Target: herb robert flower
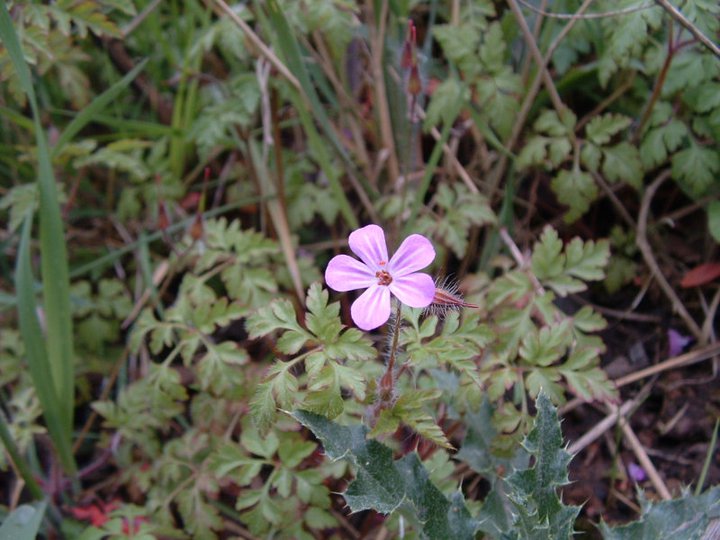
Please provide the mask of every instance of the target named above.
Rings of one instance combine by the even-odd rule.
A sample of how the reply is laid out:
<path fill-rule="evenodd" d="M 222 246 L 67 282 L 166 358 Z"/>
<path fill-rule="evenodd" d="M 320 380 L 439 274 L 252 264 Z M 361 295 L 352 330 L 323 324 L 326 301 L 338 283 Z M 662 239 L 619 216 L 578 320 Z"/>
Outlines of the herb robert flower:
<path fill-rule="evenodd" d="M 424 308 L 432 303 L 435 293 L 435 284 L 430 275 L 417 272 L 430 264 L 435 259 L 435 251 L 428 239 L 420 234 L 412 234 L 404 240 L 393 256 L 389 260 L 383 229 L 376 225 L 368 225 L 351 233 L 349 237 L 349 247 L 362 261 L 346 255 L 337 255 L 329 262 L 325 274 L 325 280 L 328 286 L 336 291 L 341 292 L 367 288 L 351 305 L 351 316 L 356 325 L 360 328 L 367 331 L 377 328 L 388 320 L 391 310 L 391 293 L 402 303 L 415 308 Z"/>

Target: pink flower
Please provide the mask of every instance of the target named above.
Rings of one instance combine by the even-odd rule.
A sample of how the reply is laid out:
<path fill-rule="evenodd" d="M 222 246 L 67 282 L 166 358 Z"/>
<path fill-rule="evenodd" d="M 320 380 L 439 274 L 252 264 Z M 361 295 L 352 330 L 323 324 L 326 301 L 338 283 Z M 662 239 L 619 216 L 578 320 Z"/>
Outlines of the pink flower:
<path fill-rule="evenodd" d="M 379 327 L 388 320 L 391 310 L 390 292 L 402 303 L 415 308 L 426 307 L 432 303 L 435 292 L 434 280 L 427 274 L 416 272 L 431 263 L 435 257 L 435 251 L 427 237 L 416 234 L 411 235 L 404 240 L 394 255 L 389 260 L 383 229 L 376 225 L 368 225 L 351 233 L 349 237 L 349 247 L 362 261 L 343 255 L 335 256 L 329 263 L 325 273 L 325 280 L 329 287 L 340 292 L 368 288 L 351 305 L 351 316 L 356 325 L 366 331 Z"/>

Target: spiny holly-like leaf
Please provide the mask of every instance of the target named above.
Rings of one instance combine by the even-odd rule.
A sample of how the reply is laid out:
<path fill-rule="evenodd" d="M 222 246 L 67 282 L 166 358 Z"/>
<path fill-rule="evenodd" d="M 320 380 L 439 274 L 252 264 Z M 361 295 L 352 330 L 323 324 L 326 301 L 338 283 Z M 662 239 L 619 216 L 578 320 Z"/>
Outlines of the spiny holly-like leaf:
<path fill-rule="evenodd" d="M 589 209 L 590 203 L 594 201 L 597 197 L 598 191 L 597 185 L 590 174 L 577 168 L 570 170 L 561 170 L 552 181 L 551 186 L 559 201 L 569 207 L 569 211 L 565 214 L 564 218 L 566 222 L 570 223 L 576 220 L 580 217 Z"/>
<path fill-rule="evenodd" d="M 461 492 L 457 492 L 449 499 L 431 482 L 427 471 L 416 453 L 410 453 L 398 460 L 393 460 L 393 453 L 390 448 L 372 439 L 367 440 L 367 429 L 360 425 L 347 427 L 336 424 L 321 416 L 304 411 L 295 411 L 292 416 L 311 430 L 320 439 L 328 456 L 332 459 L 346 459 L 356 468 L 356 478 L 343 495 L 352 512 L 371 509 L 384 514 L 399 511 L 418 527 L 424 538 L 433 539 L 445 538 L 472 540 L 479 524 L 467 512 Z"/>
<path fill-rule="evenodd" d="M 567 468 L 572 457 L 564 450 L 561 431 L 556 409 L 552 405 L 546 394 L 540 393 L 536 401 L 537 413 L 532 429 L 523 442 L 523 446 L 534 458 L 534 465 L 530 468 L 516 471 L 507 478 L 509 488 L 508 497 L 517 511 L 513 526 L 516 531 L 507 538 L 526 538 L 569 539 L 572 534 L 574 521 L 579 511 L 579 507 L 565 506 L 557 495 L 557 488 L 568 483 Z"/>
<path fill-rule="evenodd" d="M 676 538 L 686 540 L 698 540 L 711 537 L 708 528 L 711 521 L 720 518 L 720 486 L 717 486 L 698 496 L 691 496 L 687 494 L 680 498 L 668 501 L 650 502 L 641 495 L 642 514 L 639 520 L 619 527 L 611 527 L 601 521 L 600 528 L 605 540 L 649 540 L 659 538 Z"/>
<path fill-rule="evenodd" d="M 518 448 L 513 457 L 493 455 L 493 444 L 498 434 L 493 422 L 493 408 L 488 400 L 484 399 L 478 411 L 470 411 L 465 414 L 465 419 L 468 429 L 460 449 L 456 457 L 467 463 L 472 469 L 486 477 L 496 477 L 500 468 L 507 471 L 527 467 L 528 461 L 528 455 L 522 448 Z"/>

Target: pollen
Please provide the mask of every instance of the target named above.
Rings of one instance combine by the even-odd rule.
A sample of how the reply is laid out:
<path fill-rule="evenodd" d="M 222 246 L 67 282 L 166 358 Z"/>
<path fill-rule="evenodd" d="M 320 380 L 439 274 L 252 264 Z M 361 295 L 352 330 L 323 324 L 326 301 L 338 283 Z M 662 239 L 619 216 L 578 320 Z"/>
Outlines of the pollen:
<path fill-rule="evenodd" d="M 378 279 L 378 284 L 381 285 L 386 286 L 390 285 L 391 282 L 392 284 L 392 278 L 390 274 L 386 271 L 384 270 L 380 270 L 376 272 L 376 276 Z"/>

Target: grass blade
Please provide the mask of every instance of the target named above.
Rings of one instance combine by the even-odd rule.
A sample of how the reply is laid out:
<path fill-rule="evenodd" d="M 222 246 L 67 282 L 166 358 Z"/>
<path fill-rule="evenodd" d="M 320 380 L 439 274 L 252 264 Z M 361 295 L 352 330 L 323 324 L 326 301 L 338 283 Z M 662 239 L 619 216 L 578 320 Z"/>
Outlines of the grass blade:
<path fill-rule="evenodd" d="M 720 426 L 720 418 L 716 419 L 714 428 L 708 448 L 708 450 L 698 482 L 695 491 L 695 496 L 699 496 L 702 492 L 702 489 L 707 477 L 710 466 L 714 455 L 718 437 L 718 430 Z"/>
<path fill-rule="evenodd" d="M 18 76 L 22 89 L 27 95 L 32 111 L 36 137 L 38 161 L 38 175 L 37 179 L 39 192 L 41 266 L 48 347 L 45 351 L 50 370 L 43 375 L 49 378 L 55 390 L 57 408 L 46 414 L 59 414 L 61 437 L 56 442 L 59 451 L 70 441 L 73 421 L 74 391 L 73 338 L 69 294 L 68 261 L 63 226 L 47 140 L 40 121 L 40 115 L 30 73 L 6 5 L 2 3 L 0 7 L 0 38 L 4 43 Z M 24 229 L 29 271 L 29 223 Z M 35 346 L 27 342 L 27 338 L 39 338 L 26 333 L 24 337 L 26 348 Z M 72 460 L 63 459 L 64 465 L 74 471 Z M 20 310 L 27 312 L 27 306 L 18 305 Z M 32 291 L 31 280 L 26 291 Z M 28 279 L 21 272 L 20 279 Z M 39 326 L 35 320 L 36 328 L 39 332 Z"/>
<path fill-rule="evenodd" d="M 277 197 L 276 190 L 266 164 L 261 156 L 261 152 L 256 141 L 249 140 L 249 154 L 258 178 L 262 197 L 267 197 L 266 205 L 276 233 L 277 233 L 298 300 L 303 306 L 305 298 L 302 281 L 289 226 L 287 216 L 281 203 Z"/>
<path fill-rule="evenodd" d="M 103 93 L 98 96 L 86 107 L 79 113 L 75 117 L 64 129 L 52 151 L 52 155 L 56 156 L 68 142 L 70 142 L 77 133 L 90 122 L 94 121 L 95 117 L 108 105 L 119 96 L 122 91 L 126 89 L 142 70 L 148 61 L 146 58 L 136 66 L 121 79 L 115 83 Z"/>
<path fill-rule="evenodd" d="M 75 472 L 75 463 L 71 451 L 70 438 L 71 432 L 66 429 L 61 414 L 61 406 L 51 375 L 51 368 L 45 345 L 45 339 L 37 315 L 34 281 L 30 259 L 30 235 L 32 224 L 32 214 L 28 214 L 23 224 L 16 262 L 15 283 L 18 299 L 17 306 L 20 330 L 25 347 L 28 366 L 35 390 L 43 410 L 43 414 L 50 434 L 64 468 L 68 472 Z"/>

